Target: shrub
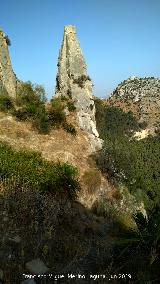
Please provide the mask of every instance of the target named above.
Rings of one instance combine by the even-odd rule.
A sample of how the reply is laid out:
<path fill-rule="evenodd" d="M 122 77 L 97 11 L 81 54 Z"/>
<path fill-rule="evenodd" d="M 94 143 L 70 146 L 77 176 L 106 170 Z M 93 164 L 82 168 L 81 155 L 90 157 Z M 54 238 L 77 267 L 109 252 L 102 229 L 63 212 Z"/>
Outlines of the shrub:
<path fill-rule="evenodd" d="M 85 171 L 85 172 L 82 178 L 84 183 L 87 187 L 89 195 L 90 194 L 92 194 L 100 187 L 101 183 L 101 176 L 98 170 L 96 170 L 92 169 L 94 170 L 89 170 Z"/>
<path fill-rule="evenodd" d="M 94 105 L 92 104 L 90 104 L 90 110 L 92 111 L 94 107 Z"/>
<path fill-rule="evenodd" d="M 72 101 L 68 101 L 67 104 L 68 109 L 70 112 L 74 112 L 76 109 L 76 108 L 73 102 Z"/>
<path fill-rule="evenodd" d="M 61 104 L 63 107 L 63 108 L 67 107 L 70 112 L 74 112 L 76 109 L 76 108 L 74 104 L 70 94 L 70 90 L 68 90 L 67 93 L 68 97 L 64 96 L 61 96 L 57 99 L 55 99 L 59 101 L 59 103 L 62 102 Z M 55 100 L 52 100 L 53 103 Z"/>
<path fill-rule="evenodd" d="M 40 132 L 38 133 L 44 134 L 48 134 L 50 131 L 51 127 L 51 123 L 49 119 L 49 115 L 48 117 L 47 113 L 43 112 L 39 112 L 41 113 L 37 114 L 33 120 L 33 127 L 34 127 Z"/>
<path fill-rule="evenodd" d="M 59 92 L 60 88 L 59 77 L 57 74 L 56 79 L 56 88 Z"/>
<path fill-rule="evenodd" d="M 46 101 L 45 92 L 44 88 L 40 85 L 34 85 L 29 81 L 24 83 L 19 87 L 19 89 L 17 94 L 16 103 L 19 106 L 27 105 L 30 104 L 30 103 L 36 105 L 38 108 L 38 106 Z"/>
<path fill-rule="evenodd" d="M 47 100 L 44 87 L 41 85 L 35 85 L 34 88 L 34 92 L 37 96 L 39 98 L 40 102 L 45 103 L 47 102 Z"/>
<path fill-rule="evenodd" d="M 115 216 L 116 212 L 116 209 L 114 207 L 106 197 L 102 196 L 98 199 L 100 200 L 96 200 L 92 207 L 92 212 L 97 215 L 100 216 L 102 216 L 106 218 L 107 217 L 113 220 Z"/>
<path fill-rule="evenodd" d="M 14 109 L 12 113 L 15 117 L 16 116 L 17 119 L 21 121 L 24 121 L 28 119 L 28 113 L 25 107 L 20 107 L 22 108 L 19 108 L 15 110 Z"/>
<path fill-rule="evenodd" d="M 45 161 L 41 157 L 40 153 L 23 151 L 19 152 L 14 151 L 12 148 L 5 144 L 1 143 L 0 146 L 0 177 L 3 179 L 8 179 L 10 180 L 13 176 L 21 185 L 25 184 L 36 188 L 40 190 L 40 192 L 46 193 L 49 192 L 56 195 L 59 194 L 65 194 L 71 198 L 75 198 L 78 190 L 79 190 L 79 184 L 77 178 L 77 169 L 67 163 L 63 164 L 57 163 L 57 164 Z"/>
<path fill-rule="evenodd" d="M 27 83 L 22 84 L 18 92 L 16 102 L 18 106 L 17 110 L 13 111 L 13 113 L 18 119 L 23 120 L 28 120 L 32 122 L 33 127 L 37 129 L 40 133 L 44 134 L 48 134 L 52 127 L 59 127 L 61 126 L 68 132 L 75 135 L 76 133 L 75 128 L 71 124 L 67 124 L 66 120 L 66 116 L 64 110 L 67 105 L 70 112 L 75 110 L 74 104 L 67 98 L 63 96 L 59 98 L 51 99 L 51 107 L 47 112 L 45 109 L 45 104 L 46 100 L 44 88 L 40 85 L 34 85 L 29 82 L 25 82 Z"/>
<path fill-rule="evenodd" d="M 73 83 L 77 84 L 79 87 L 83 88 L 85 83 L 87 80 L 91 81 L 90 77 L 85 75 L 82 75 L 77 78 L 74 78 L 73 81 Z"/>
<path fill-rule="evenodd" d="M 67 132 L 73 134 L 71 135 L 76 135 L 76 130 L 74 126 L 73 125 L 66 122 L 64 124 L 63 122 L 63 127 Z"/>
<path fill-rule="evenodd" d="M 60 98 L 62 102 L 64 102 L 68 101 L 68 98 L 67 97 L 62 95 Z"/>
<path fill-rule="evenodd" d="M 134 281 L 142 283 L 148 283 L 159 279 L 159 252 L 160 236 L 160 232 L 159 228 L 160 220 L 159 208 L 155 208 L 149 217 L 148 222 L 141 214 L 135 215 L 135 221 L 137 226 L 137 230 L 131 230 L 127 232 L 122 227 L 123 234 L 121 238 L 117 241 L 113 253 L 113 270 L 118 268 L 120 262 L 123 265 L 118 269 L 118 273 L 125 273 L 130 270 L 130 274 L 134 275 Z"/>
<path fill-rule="evenodd" d="M 0 111 L 7 111 L 7 112 L 14 109 L 14 104 L 12 100 L 9 96 L 6 90 L 4 89 L 6 88 L 1 87 L 0 90 Z"/>
<path fill-rule="evenodd" d="M 40 133 L 46 134 L 49 133 L 51 127 L 51 123 L 49 119 L 48 113 L 45 110 L 45 103 L 46 101 L 45 92 L 44 88 L 40 85 L 34 85 L 30 82 L 25 82 L 27 83 L 23 83 L 19 89 L 17 96 L 16 102 L 19 107 L 13 114 L 19 119 L 22 120 L 30 120 L 32 123 L 33 127 L 37 129 Z"/>
<path fill-rule="evenodd" d="M 11 41 L 8 36 L 7 34 L 5 37 L 6 42 L 8 46 L 11 46 Z"/>
<path fill-rule="evenodd" d="M 66 118 L 64 110 L 64 104 L 62 103 L 60 98 L 55 98 L 57 99 L 52 100 L 52 104 L 50 109 L 49 112 L 49 118 L 51 122 L 52 125 L 55 126 L 59 126 L 63 123 L 65 122 Z"/>

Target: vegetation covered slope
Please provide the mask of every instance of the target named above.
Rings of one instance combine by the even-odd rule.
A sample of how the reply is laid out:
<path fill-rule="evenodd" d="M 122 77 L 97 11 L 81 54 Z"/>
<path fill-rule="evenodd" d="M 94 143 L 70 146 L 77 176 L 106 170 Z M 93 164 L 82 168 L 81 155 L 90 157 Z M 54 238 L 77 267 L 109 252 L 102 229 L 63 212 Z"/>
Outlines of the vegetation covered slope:
<path fill-rule="evenodd" d="M 157 203 L 159 202 L 160 186 L 160 182 L 159 178 L 160 174 L 159 170 L 160 166 L 159 153 L 159 148 L 160 144 L 159 139 L 159 135 L 152 137 L 152 136 L 138 141 L 132 137 L 134 131 L 142 129 L 143 124 L 139 123 L 138 122 L 131 112 L 125 113 L 120 109 L 115 107 L 103 106 L 102 102 L 97 100 L 96 104 L 97 106 L 97 126 L 99 131 L 105 142 L 103 150 L 99 158 L 99 162 L 102 167 L 103 171 L 108 171 L 112 177 L 122 182 L 124 182 L 133 194 L 143 195 L 143 199 L 147 201 L 148 199 L 148 205 L 151 207 L 152 201 Z"/>
<path fill-rule="evenodd" d="M 119 237 L 115 251 L 114 258 L 115 256 L 114 264 L 115 268 L 120 262 L 122 266 L 118 271 L 123 272 L 131 271 L 135 276 L 133 283 L 147 283 L 144 281 L 150 281 L 157 284 L 160 278 L 158 267 L 160 263 L 160 253 L 159 249 L 160 245 L 160 236 L 159 232 L 160 224 L 160 140 L 159 134 L 140 140 L 136 140 L 133 136 L 133 132 L 141 129 L 145 126 L 139 123 L 131 112 L 123 112 L 122 109 L 112 106 L 108 106 L 99 99 L 95 100 L 96 106 L 96 114 L 97 128 L 101 136 L 104 140 L 104 146 L 102 150 L 96 157 L 97 163 L 100 168 L 117 187 L 125 186 L 135 197 L 138 202 L 144 203 L 147 213 L 148 219 L 146 219 L 141 215 L 135 215 L 135 221 L 137 225 L 137 229 L 136 232 L 131 231 L 122 233 Z"/>
<path fill-rule="evenodd" d="M 159 233 L 157 229 L 159 222 L 159 194 L 158 165 L 159 143 L 158 136 L 152 137 L 139 141 L 133 139 L 133 133 L 142 129 L 145 125 L 141 123 L 131 113 L 125 113 L 121 110 L 114 107 L 107 107 L 101 100 L 96 100 L 96 116 L 98 130 L 104 141 L 104 147 L 96 156 L 96 164 L 91 156 L 92 152 L 85 133 L 78 128 L 75 122 L 73 105 L 64 98 L 46 104 L 42 89 L 27 83 L 22 90 L 22 96 L 17 98 L 17 102 L 9 100 L 5 94 L 1 96 L 0 129 L 0 181 L 1 221 L 0 236 L 2 245 L 0 252 L 0 267 L 3 271 L 5 281 L 10 284 L 16 281 L 21 281 L 24 270 L 27 274 L 26 264 L 29 260 L 40 258 L 49 268 L 50 273 L 64 273 L 71 272 L 89 275 L 93 273 L 106 275 L 105 283 L 120 283 L 120 280 L 113 276 L 112 281 L 108 278 L 112 275 L 118 275 L 123 273 L 132 275 L 131 283 L 138 281 L 149 281 L 159 277 L 158 271 L 159 243 Z M 137 216 L 133 219 L 132 212 L 136 213 L 136 204 L 144 202 L 148 217 L 148 223 L 142 216 Z M 123 187 L 129 191 L 135 199 L 129 195 L 130 203 L 124 199 Z M 74 134 L 64 128 L 64 123 L 72 124 L 76 132 Z M 86 283 L 96 282 L 87 278 Z M 66 116 L 66 107 L 70 113 Z M 66 278 L 64 283 L 70 283 Z M 103 279 L 97 283 L 104 283 Z M 120 261 L 124 267 L 119 266 Z M 35 126 L 36 119 L 39 123 Z M 153 163 L 152 167 L 147 166 Z M 48 118 L 43 120 L 44 116 Z"/>
<path fill-rule="evenodd" d="M 62 98 L 46 104 L 43 95 L 43 89 L 28 83 L 23 85 L 21 96 L 17 95 L 17 101 L 11 100 L 5 92 L 1 98 L 0 127 L 0 196 L 1 207 L 0 214 L 1 219 L 0 236 L 1 245 L 0 256 L 0 268 L 3 272 L 3 279 L 10 284 L 22 281 L 23 272 L 30 273 L 26 268 L 26 264 L 29 260 L 40 258 L 49 268 L 52 273 L 62 273 L 64 269 L 77 270 L 79 265 L 75 266 L 76 262 L 81 263 L 82 274 L 86 268 L 88 272 L 96 270 L 100 272 L 102 263 L 97 260 L 102 258 L 104 262 L 109 258 L 109 239 L 105 232 L 109 229 L 104 226 L 104 219 L 95 215 L 90 210 L 102 187 L 110 191 L 109 184 L 98 169 L 90 156 L 92 152 L 87 137 L 84 132 L 77 127 L 75 120 L 72 102 Z M 64 124 L 73 125 L 77 133 L 66 131 Z M 92 262 L 92 248 L 96 256 Z M 70 113 L 66 116 L 66 107 Z M 39 127 L 34 123 L 38 120 Z M 48 121 L 51 127 L 47 129 Z M 86 260 L 88 266 L 84 265 Z M 43 119 L 47 115 L 47 120 Z"/>
<path fill-rule="evenodd" d="M 133 76 L 128 79 L 121 82 L 113 92 L 110 97 L 106 102 L 106 104 L 120 107 L 127 112 L 131 110 L 137 118 L 143 121 L 147 122 L 149 127 L 155 129 L 159 128 L 160 118 L 160 79 L 152 77 L 139 78 L 137 77 Z"/>

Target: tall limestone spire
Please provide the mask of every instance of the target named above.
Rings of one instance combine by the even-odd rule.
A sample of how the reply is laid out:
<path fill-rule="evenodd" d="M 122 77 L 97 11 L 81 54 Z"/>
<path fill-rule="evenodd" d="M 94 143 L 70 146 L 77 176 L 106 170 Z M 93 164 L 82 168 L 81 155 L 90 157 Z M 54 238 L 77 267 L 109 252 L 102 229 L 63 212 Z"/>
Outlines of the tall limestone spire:
<path fill-rule="evenodd" d="M 81 50 L 79 42 L 76 35 L 76 28 L 70 25 L 64 27 L 64 34 L 61 48 L 59 53 L 58 64 L 58 72 L 56 80 L 56 88 L 55 95 L 56 97 L 63 96 L 72 98 L 74 102 L 76 109 L 76 115 L 78 124 L 80 128 L 87 132 L 91 143 L 91 145 L 94 150 L 102 148 L 102 140 L 98 138 L 99 136 L 96 128 L 95 113 L 95 107 L 93 98 L 92 93 L 92 84 L 91 80 L 87 74 L 87 68 L 84 57 Z"/>
<path fill-rule="evenodd" d="M 16 92 L 17 80 L 12 68 L 12 67 L 9 54 L 7 40 L 5 33 L 1 30 L 0 31 L 0 86 L 5 88 L 9 95 L 10 96 L 14 98 L 16 96 Z"/>

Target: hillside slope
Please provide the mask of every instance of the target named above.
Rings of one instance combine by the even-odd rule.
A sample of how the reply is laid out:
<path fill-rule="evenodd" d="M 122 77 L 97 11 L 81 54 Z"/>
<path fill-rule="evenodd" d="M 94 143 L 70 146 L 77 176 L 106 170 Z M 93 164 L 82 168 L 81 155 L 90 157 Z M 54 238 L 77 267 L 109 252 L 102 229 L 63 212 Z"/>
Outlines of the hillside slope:
<path fill-rule="evenodd" d="M 72 123 L 76 129 L 76 136 L 71 135 L 61 128 L 51 130 L 50 134 L 44 135 L 38 133 L 32 126 L 30 122 L 24 122 L 16 120 L 13 116 L 0 112 L 0 143 L 4 142 L 12 146 L 13 152 L 24 150 L 40 152 L 45 160 L 55 162 L 59 161 L 62 163 L 67 162 L 77 167 L 80 185 L 81 189 L 76 200 L 70 201 L 65 195 L 59 198 L 51 194 L 41 195 L 35 188 L 29 188 L 24 184 L 23 186 L 18 184 L 18 180 L 12 179 L 7 185 L 7 181 L 0 180 L 0 202 L 1 206 L 0 215 L 2 221 L 0 227 L 0 240 L 1 244 L 0 257 L 0 272 L 3 272 L 3 277 L 8 284 L 17 283 L 21 283 L 22 279 L 22 273 L 31 274 L 35 274 L 31 268 L 28 268 L 29 262 L 33 260 L 33 265 L 41 265 L 40 258 L 51 273 L 68 273 L 68 272 L 85 274 L 94 273 L 95 269 L 100 271 L 102 269 L 98 262 L 98 258 L 104 263 L 110 259 L 110 251 L 113 243 L 113 239 L 110 235 L 111 220 L 107 220 L 102 216 L 96 216 L 93 212 L 92 208 L 98 201 L 101 194 L 105 195 L 107 200 L 112 199 L 111 192 L 114 192 L 114 188 L 98 169 L 91 155 L 93 153 L 87 134 L 77 126 L 75 118 L 73 114 L 67 115 L 67 120 Z M 64 283 L 70 283 L 66 279 Z M 35 283 L 39 283 L 37 279 Z M 49 283 L 53 283 L 51 279 Z"/>
<path fill-rule="evenodd" d="M 160 121 L 160 79 L 152 77 L 140 78 L 134 76 L 120 83 L 110 96 L 108 100 L 106 100 L 106 104 L 116 106 L 122 108 L 125 112 L 132 111 L 137 118 L 142 122 L 146 122 L 149 128 L 153 128 L 155 129 L 159 127 Z"/>
<path fill-rule="evenodd" d="M 68 133 L 62 128 L 56 129 L 52 129 L 51 134 L 44 135 L 40 134 L 33 129 L 31 123 L 27 122 L 17 121 L 13 116 L 0 112 L 0 141 L 6 142 L 10 145 L 17 150 L 22 150 L 26 149 L 28 150 L 37 151 L 41 153 L 43 158 L 49 161 L 53 161 L 55 162 L 59 161 L 63 163 L 67 162 L 77 167 L 79 174 L 80 181 L 82 185 L 83 190 L 79 197 L 81 202 L 90 209 L 98 195 L 98 192 L 104 191 L 107 192 L 108 197 L 112 191 L 112 187 L 97 168 L 95 163 L 91 156 L 93 153 L 87 134 L 77 126 L 76 120 L 74 114 L 70 114 L 67 118 L 68 122 L 74 125 L 77 134 L 74 136 Z M 93 194 L 88 194 L 85 183 L 83 180 L 83 177 L 86 173 L 94 171 L 97 176 L 99 183 L 97 187 L 97 193 L 95 190 Z"/>

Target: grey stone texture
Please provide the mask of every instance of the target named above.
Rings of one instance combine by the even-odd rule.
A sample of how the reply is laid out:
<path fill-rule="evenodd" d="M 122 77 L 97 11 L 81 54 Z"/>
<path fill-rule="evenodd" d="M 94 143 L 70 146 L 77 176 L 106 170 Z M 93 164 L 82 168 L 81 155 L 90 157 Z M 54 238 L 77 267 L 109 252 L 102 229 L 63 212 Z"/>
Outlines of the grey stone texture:
<path fill-rule="evenodd" d="M 59 53 L 58 64 L 58 72 L 56 80 L 56 88 L 55 95 L 56 97 L 63 96 L 72 98 L 73 101 L 76 108 L 76 116 L 78 124 L 81 129 L 85 131 L 89 134 L 89 140 L 94 151 L 102 148 L 102 141 L 99 137 L 96 127 L 95 114 L 95 106 L 92 94 L 92 82 L 87 73 L 87 67 L 85 61 L 76 33 L 76 27 L 68 25 L 64 27 L 64 34 L 61 48 Z"/>
<path fill-rule="evenodd" d="M 9 95 L 10 96 L 14 98 L 16 96 L 17 80 L 16 76 L 13 71 L 9 54 L 8 47 L 6 40 L 6 36 L 4 32 L 1 29 L 0 31 L 0 85 L 6 89 Z"/>
<path fill-rule="evenodd" d="M 43 262 L 43 261 L 38 258 L 36 259 L 35 259 L 31 261 L 27 262 L 25 266 L 27 270 L 31 273 L 36 274 L 41 274 L 46 273 L 49 269 Z"/>
<path fill-rule="evenodd" d="M 153 123 L 160 120 L 160 78 L 151 77 L 147 77 L 141 78 L 134 76 L 133 76 L 125 80 L 118 85 L 111 95 L 110 98 L 119 98 L 128 100 L 129 99 L 139 106 L 140 110 L 140 122 L 145 121 L 148 123 Z"/>

